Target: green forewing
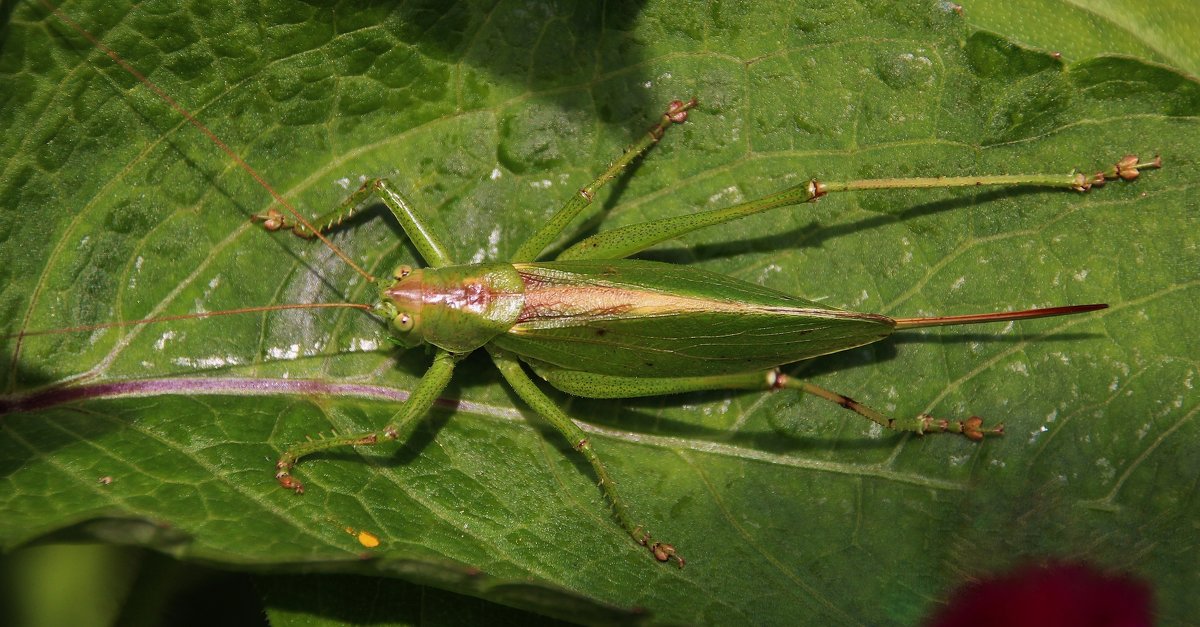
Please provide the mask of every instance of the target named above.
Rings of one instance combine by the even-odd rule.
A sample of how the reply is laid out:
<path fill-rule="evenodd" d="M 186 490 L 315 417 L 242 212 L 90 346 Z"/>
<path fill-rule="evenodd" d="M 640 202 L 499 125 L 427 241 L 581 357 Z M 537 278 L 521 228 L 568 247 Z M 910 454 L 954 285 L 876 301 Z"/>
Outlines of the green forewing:
<path fill-rule="evenodd" d="M 844 311 L 729 277 L 692 268 L 639 260 L 603 260 L 517 264 L 525 282 L 526 311 L 519 322 L 496 342 L 501 347 L 552 366 L 607 375 L 650 377 L 698 376 L 759 370 L 871 343 L 889 335 L 893 325 L 886 317 Z M 539 300 L 553 303 L 539 310 L 530 306 Z"/>

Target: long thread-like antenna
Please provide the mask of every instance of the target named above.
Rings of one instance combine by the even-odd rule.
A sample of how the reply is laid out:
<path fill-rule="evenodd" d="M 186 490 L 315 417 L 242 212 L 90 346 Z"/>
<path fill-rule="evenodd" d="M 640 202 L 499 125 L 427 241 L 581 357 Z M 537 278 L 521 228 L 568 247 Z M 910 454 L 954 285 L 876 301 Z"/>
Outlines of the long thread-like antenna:
<path fill-rule="evenodd" d="M 172 321 L 208 318 L 222 316 L 299 309 L 324 309 L 347 308 L 371 311 L 373 306 L 357 303 L 307 303 L 303 304 L 287 304 L 256 306 L 209 312 L 163 316 L 136 320 L 103 323 L 65 328 L 27 331 L 1 336 L 4 339 L 86 332 L 104 329 Z"/>
<path fill-rule="evenodd" d="M 123 69 L 152 91 L 180 115 L 201 132 L 271 195 L 273 199 L 320 239 L 326 246 L 357 273 L 370 282 L 375 282 L 375 278 L 350 259 L 347 255 L 316 229 L 280 194 L 252 167 L 212 131 L 156 84 L 126 61 L 115 51 L 108 47 L 48 0 L 38 0 L 42 5 L 59 19 L 102 51 Z"/>

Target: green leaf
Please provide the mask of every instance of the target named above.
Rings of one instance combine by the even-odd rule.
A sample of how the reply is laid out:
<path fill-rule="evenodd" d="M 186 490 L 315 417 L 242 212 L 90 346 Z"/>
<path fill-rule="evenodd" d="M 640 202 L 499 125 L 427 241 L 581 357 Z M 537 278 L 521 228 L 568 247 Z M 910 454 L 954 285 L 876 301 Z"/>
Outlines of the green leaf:
<path fill-rule="evenodd" d="M 643 257 L 690 264 L 846 308 L 898 316 L 953 314 L 1100 301 L 1113 306 L 1097 314 L 990 327 L 926 331 L 785 369 L 892 414 L 1005 421 L 1009 435 L 977 444 L 949 436 L 919 438 L 883 433 L 837 407 L 790 393 L 714 393 L 600 403 L 554 395 L 590 433 L 637 518 L 689 560 L 685 570 L 657 564 L 616 526 L 585 462 L 509 393 L 482 354 L 463 362 L 444 402 L 408 444 L 314 455 L 296 469 L 310 489 L 302 498 L 277 488 L 271 466 L 288 445 L 334 430 L 345 434 L 386 424 L 429 361 L 421 350 L 397 354 L 380 324 L 359 312 L 289 311 L 4 340 L 0 435 L 0 545 L 6 550 L 53 535 L 137 544 L 231 569 L 397 577 L 581 622 L 772 623 L 914 623 L 937 609 L 959 584 L 1031 561 L 1069 559 L 1132 573 L 1153 585 L 1163 623 L 1189 621 L 1196 608 L 1197 361 L 1200 345 L 1188 326 L 1200 303 L 1195 181 L 1200 180 L 1200 87 L 1186 57 L 1128 46 L 1106 57 L 1074 29 L 1028 37 L 972 27 L 975 3 L 959 16 L 948 3 L 852 3 L 813 0 L 770 12 L 732 3 L 649 3 L 637 10 L 556 4 L 340 5 L 70 2 L 64 10 L 198 117 L 304 213 L 327 211 L 364 177 L 390 176 L 433 221 L 457 260 L 503 259 L 658 117 L 670 99 L 697 95 L 702 107 L 600 197 L 582 233 L 733 203 L 809 179 L 1101 170 L 1127 153 L 1164 156 L 1165 167 L 1085 194 L 1041 190 L 880 192 L 848 195 L 760 216 L 658 246 Z M 23 2 L 7 15 L 0 38 L 0 123 L 5 167 L 0 177 L 0 315 L 7 334 L 277 303 L 373 301 L 375 291 L 319 243 L 262 231 L 248 217 L 272 207 L 270 196 L 164 102 L 38 5 Z M 333 234 L 334 243 L 377 276 L 418 258 L 385 211 L 371 211 Z M 313 604 L 329 620 L 360 610 L 350 596 L 340 607 Z M 1171 31 L 1197 35 L 1196 21 L 1174 20 Z M 380 539 L 377 548 L 360 544 L 362 530 Z M 1160 51 L 1152 32 L 1135 39 Z"/>
<path fill-rule="evenodd" d="M 1013 0 L 1006 2 L 973 2 L 964 13 L 973 26 L 999 33 L 1019 44 L 1053 50 L 1072 62 L 1104 54 L 1127 55 L 1171 66 L 1194 78 L 1200 74 L 1200 50 L 1194 43 L 1200 31 L 1200 6 L 1192 2 L 1138 2 L 1127 0 L 1091 0 L 1085 2 L 1032 0 Z"/>

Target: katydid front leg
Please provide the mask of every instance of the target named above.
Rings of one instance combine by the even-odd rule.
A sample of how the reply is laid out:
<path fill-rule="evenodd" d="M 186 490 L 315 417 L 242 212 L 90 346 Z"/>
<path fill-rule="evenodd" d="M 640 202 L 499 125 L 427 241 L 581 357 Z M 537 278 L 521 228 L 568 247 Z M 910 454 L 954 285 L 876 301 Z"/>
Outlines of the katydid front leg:
<path fill-rule="evenodd" d="M 361 209 L 372 196 L 378 196 L 393 214 L 423 259 L 432 267 L 451 265 L 453 261 L 426 221 L 416 211 L 413 204 L 387 179 L 379 178 L 365 181 L 359 188 L 334 209 L 310 221 L 317 230 L 323 233 L 341 224 Z M 262 222 L 267 231 L 290 230 L 298 236 L 309 239 L 317 235 L 305 225 L 271 207 L 265 214 L 252 215 L 252 220 Z"/>
<path fill-rule="evenodd" d="M 385 441 L 405 440 L 416 426 L 420 418 L 424 416 L 450 381 L 455 364 L 465 356 L 437 348 L 431 365 L 399 411 L 395 414 L 389 424 L 380 430 L 311 441 L 289 448 L 276 463 L 276 478 L 282 487 L 303 493 L 303 485 L 290 474 L 297 462 L 306 455 L 336 447 L 370 445 Z M 377 179 L 366 183 L 329 216 L 345 212 L 351 212 L 373 193 L 379 193 L 425 261 L 432 266 L 445 266 L 453 263 L 444 246 L 429 224 L 414 210 L 412 205 L 384 179 Z M 330 218 L 335 225 L 345 215 L 340 218 Z"/>

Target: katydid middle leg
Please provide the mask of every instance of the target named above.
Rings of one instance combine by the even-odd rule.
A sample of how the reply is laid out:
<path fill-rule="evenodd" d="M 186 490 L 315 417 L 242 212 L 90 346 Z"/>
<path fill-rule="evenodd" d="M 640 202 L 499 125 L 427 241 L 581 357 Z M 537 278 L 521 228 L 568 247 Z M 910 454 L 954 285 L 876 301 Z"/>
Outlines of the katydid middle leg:
<path fill-rule="evenodd" d="M 667 128 L 685 121 L 689 110 L 698 104 L 694 98 L 688 101 L 673 101 L 657 123 L 641 138 L 628 148 L 595 179 L 572 196 L 543 227 L 524 242 L 510 260 L 514 262 L 532 261 L 566 229 L 573 219 L 593 201 L 595 193 L 662 138 Z M 453 264 L 445 249 L 429 231 L 426 223 L 415 211 L 412 204 L 389 179 L 377 178 L 368 180 L 335 208 L 310 220 L 318 231 L 323 233 L 341 224 L 361 209 L 372 196 L 378 196 L 395 216 L 426 262 L 435 267 Z M 314 238 L 314 232 L 294 218 L 272 208 L 265 213 L 253 215 L 252 220 L 262 223 L 267 230 L 290 230 L 299 237 Z"/>
<path fill-rule="evenodd" d="M 450 381 L 456 363 L 463 357 L 438 348 L 431 365 L 400 409 L 384 428 L 350 435 L 313 440 L 291 447 L 284 452 L 276 463 L 276 477 L 281 487 L 303 494 L 304 486 L 290 472 L 301 458 L 316 452 L 339 447 L 373 445 L 381 442 L 406 440 L 429 410 Z"/>
<path fill-rule="evenodd" d="M 686 561 L 676 553 L 673 545 L 653 540 L 642 525 L 635 524 L 624 501 L 619 495 L 615 484 L 599 456 L 592 446 L 586 433 L 573 422 L 554 401 L 545 395 L 525 372 L 516 357 L 500 349 L 489 347 L 488 351 L 500 372 L 520 398 L 564 436 L 575 450 L 579 451 L 591 465 L 599 481 L 599 486 L 612 507 L 614 515 L 620 525 L 635 541 L 644 546 L 660 561 L 676 560 L 681 569 Z"/>

